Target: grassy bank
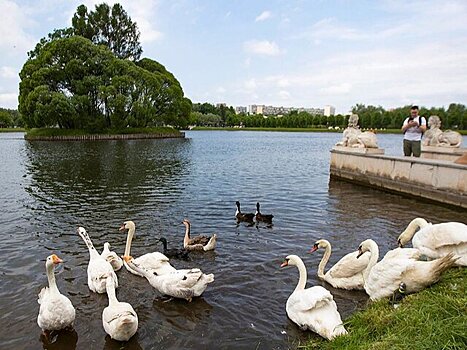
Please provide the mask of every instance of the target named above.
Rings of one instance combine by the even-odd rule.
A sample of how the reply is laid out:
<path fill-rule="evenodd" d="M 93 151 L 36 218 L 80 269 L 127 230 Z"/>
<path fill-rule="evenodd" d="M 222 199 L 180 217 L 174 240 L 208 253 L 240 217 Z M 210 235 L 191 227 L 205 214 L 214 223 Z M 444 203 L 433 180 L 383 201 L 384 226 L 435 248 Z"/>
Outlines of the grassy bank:
<path fill-rule="evenodd" d="M 43 128 L 35 128 L 27 130 L 27 136 L 71 136 L 94 135 L 107 135 L 130 134 L 170 134 L 179 133 L 179 131 L 175 129 L 168 127 L 158 127 L 156 128 L 134 128 L 114 129 L 110 129 L 98 132 L 90 132 L 86 130 L 76 129 Z"/>
<path fill-rule="evenodd" d="M 196 127 L 192 130 L 198 131 L 196 130 L 213 130 L 236 131 L 265 131 L 288 132 L 331 132 L 342 133 L 344 129 L 337 130 L 333 129 L 321 128 L 271 128 L 249 127 L 240 128 L 224 127 Z M 377 130 L 377 133 L 401 133 L 400 129 L 388 129 L 386 130 Z"/>
<path fill-rule="evenodd" d="M 321 339 L 315 338 L 307 344 L 298 347 L 302 349 L 360 349 L 383 350 L 390 349 L 399 350 L 412 349 L 467 349 L 467 268 L 454 268 L 444 274 L 439 283 L 419 293 L 407 296 L 396 310 L 386 299 L 371 304 L 363 311 L 356 313 L 344 322 L 349 334 L 330 342 Z"/>
<path fill-rule="evenodd" d="M 23 132 L 26 130 L 23 128 L 0 128 L 0 132 Z"/>

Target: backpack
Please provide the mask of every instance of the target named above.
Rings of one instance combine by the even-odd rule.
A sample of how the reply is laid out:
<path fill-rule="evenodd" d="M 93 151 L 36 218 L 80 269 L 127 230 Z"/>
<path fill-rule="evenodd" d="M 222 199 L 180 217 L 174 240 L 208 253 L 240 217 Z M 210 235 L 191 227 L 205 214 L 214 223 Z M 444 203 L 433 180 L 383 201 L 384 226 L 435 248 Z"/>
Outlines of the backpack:
<path fill-rule="evenodd" d="M 419 115 L 418 118 L 418 122 L 420 127 L 422 124 L 422 116 Z M 424 131 L 421 132 L 422 136 L 424 135 Z M 404 131 L 404 135 L 406 132 L 407 131 Z"/>

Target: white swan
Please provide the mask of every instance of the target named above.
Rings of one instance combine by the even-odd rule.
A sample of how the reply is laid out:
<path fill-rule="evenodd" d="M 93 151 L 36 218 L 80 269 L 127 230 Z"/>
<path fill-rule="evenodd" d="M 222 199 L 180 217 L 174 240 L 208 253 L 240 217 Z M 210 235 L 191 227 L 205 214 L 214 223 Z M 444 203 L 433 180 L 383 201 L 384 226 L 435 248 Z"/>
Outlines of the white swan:
<path fill-rule="evenodd" d="M 431 261 L 417 261 L 420 257 L 420 253 L 417 249 L 409 248 L 399 248 L 389 251 L 380 262 L 377 263 L 379 255 L 379 249 L 377 244 L 373 240 L 369 239 L 362 242 L 359 248 L 359 256 L 365 252 L 370 252 L 370 261 L 364 273 L 364 278 L 365 282 L 364 286 L 365 290 L 372 300 L 376 300 L 391 296 L 394 291 L 398 288 L 401 282 L 405 282 L 407 294 L 417 292 L 425 288 L 438 281 L 442 273 L 449 268 L 454 265 L 456 260 L 451 253 L 441 258 Z"/>
<path fill-rule="evenodd" d="M 153 273 L 154 272 L 160 275 L 168 273 L 178 271 L 169 263 L 169 259 L 163 254 L 159 252 L 151 252 L 134 259 L 134 262 L 145 269 Z M 120 228 L 121 231 L 128 230 L 126 245 L 124 256 L 130 256 L 131 246 L 132 240 L 135 233 L 135 223 L 132 221 L 125 221 Z M 142 274 L 134 270 L 124 261 L 124 264 L 127 270 L 132 273 L 139 276 L 144 277 Z"/>
<path fill-rule="evenodd" d="M 109 305 L 102 311 L 102 321 L 105 332 L 113 339 L 120 341 L 128 341 L 136 332 L 138 328 L 138 317 L 134 309 L 129 303 L 123 302 L 119 302 L 116 297 L 113 281 L 111 276 L 109 275 L 106 281 L 106 289 L 109 301 Z"/>
<path fill-rule="evenodd" d="M 318 272 L 317 274 L 320 279 L 324 280 L 336 288 L 340 288 L 349 290 L 352 289 L 357 289 L 362 290 L 364 287 L 363 273 L 369 262 L 370 256 L 369 252 L 365 254 L 359 259 L 355 259 L 360 252 L 357 251 L 347 254 L 325 273 L 324 274 L 324 269 L 330 258 L 332 250 L 331 244 L 325 238 L 320 240 L 316 241 L 310 252 L 312 253 L 320 248 L 326 248 L 322 259 L 318 267 Z"/>
<path fill-rule="evenodd" d="M 214 234 L 210 237 L 206 236 L 201 236 L 201 235 L 193 237 L 190 236 L 191 224 L 188 219 L 184 219 L 182 223 L 185 225 L 185 234 L 183 244 L 185 249 L 189 251 L 207 251 L 214 250 L 216 245 L 217 240 L 217 236 L 218 235 Z"/>
<path fill-rule="evenodd" d="M 424 218 L 415 218 L 410 223 L 406 229 L 401 233 L 398 239 L 398 243 L 400 247 L 405 246 L 412 238 L 412 244 L 414 248 L 418 249 L 421 253 L 429 258 L 434 259 L 442 257 L 452 252 L 455 256 L 460 258 L 456 261 L 456 265 L 463 266 L 467 266 L 467 225 L 459 222 L 449 222 L 437 224 L 428 223 Z M 418 232 L 415 231 L 420 228 Z"/>
<path fill-rule="evenodd" d="M 299 274 L 299 281 L 294 291 L 287 300 L 286 307 L 286 311 L 289 318 L 301 328 L 310 330 L 329 340 L 333 339 L 337 336 L 347 334 L 347 332 L 344 327 L 336 305 L 330 292 L 321 286 L 316 286 L 306 289 L 305 288 L 307 277 L 306 267 L 301 259 L 295 255 L 288 255 L 280 267 L 290 266 L 298 266 Z"/>
<path fill-rule="evenodd" d="M 37 319 L 37 323 L 46 336 L 48 331 L 60 330 L 65 328 L 72 327 L 75 319 L 75 309 L 70 300 L 59 292 L 56 282 L 54 272 L 54 265 L 61 263 L 62 261 L 57 255 L 53 254 L 46 258 L 46 270 L 49 286 L 42 289 L 38 296 L 38 302 L 40 305 L 39 313 Z"/>
<path fill-rule="evenodd" d="M 90 257 L 87 270 L 88 276 L 88 286 L 91 291 L 99 293 L 106 293 L 106 280 L 108 275 L 110 274 L 112 278 L 115 288 L 118 287 L 118 280 L 116 275 L 111 264 L 105 259 L 100 255 L 94 247 L 91 240 L 86 231 L 83 227 L 78 227 L 78 233 L 84 241 L 89 251 Z"/>
<path fill-rule="evenodd" d="M 214 274 L 204 275 L 200 269 L 179 270 L 175 273 L 171 273 L 162 275 L 158 275 L 146 269 L 137 263 L 135 261 L 131 256 L 123 256 L 125 261 L 130 268 L 138 272 L 145 277 L 152 286 L 161 293 L 166 295 L 191 301 L 193 297 L 200 296 L 204 291 L 209 283 L 214 281 Z"/>
<path fill-rule="evenodd" d="M 110 251 L 110 244 L 107 242 L 104 243 L 104 248 L 101 254 L 101 256 L 109 262 L 112 266 L 114 271 L 116 271 L 120 270 L 123 265 L 123 261 L 122 260 L 114 251 Z"/>

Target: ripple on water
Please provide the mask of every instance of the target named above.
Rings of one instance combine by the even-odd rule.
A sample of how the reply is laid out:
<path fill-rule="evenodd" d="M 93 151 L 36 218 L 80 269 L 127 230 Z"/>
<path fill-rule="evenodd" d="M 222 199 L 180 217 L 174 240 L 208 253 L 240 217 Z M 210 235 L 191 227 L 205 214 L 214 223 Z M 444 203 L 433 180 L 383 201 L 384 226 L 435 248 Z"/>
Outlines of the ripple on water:
<path fill-rule="evenodd" d="M 228 132 L 188 132 L 187 140 L 153 140 L 68 143 L 30 142 L 0 135 L 0 143 L 9 151 L 0 153 L 2 167 L 1 200 L 5 207 L 1 214 L 4 237 L 0 242 L 0 250 L 9 258 L 0 260 L 0 297 L 2 309 L 0 335 L 1 349 L 36 348 L 43 346 L 36 320 L 38 310 L 37 295 L 46 282 L 45 257 L 53 252 L 64 258 L 64 265 L 57 270 L 57 283 L 62 293 L 70 297 L 77 311 L 75 333 L 60 333 L 55 340 L 55 345 L 67 344 L 70 348 L 118 349 L 120 345 L 109 338 L 102 329 L 101 314 L 108 298 L 88 291 L 86 270 L 89 256 L 85 245 L 75 231 L 79 225 L 86 228 L 96 248 L 100 251 L 107 240 L 118 254 L 124 253 L 126 234 L 118 230 L 123 221 L 131 219 L 137 224 L 131 255 L 138 256 L 163 249 L 156 239 L 165 235 L 171 247 L 182 247 L 184 233 L 183 218 L 189 218 L 192 223 L 192 234 L 218 234 L 217 251 L 206 254 L 193 254 L 190 261 L 172 261 L 177 268 L 199 267 L 206 273 L 215 273 L 215 280 L 201 297 L 190 303 L 178 300 L 167 302 L 142 278 L 122 270 L 117 273 L 119 279 L 118 298 L 132 304 L 139 316 L 140 326 L 137 335 L 125 346 L 129 349 L 181 349 L 230 348 L 287 349 L 316 336 L 308 332 L 303 332 L 286 317 L 285 302 L 299 281 L 297 268 L 280 269 L 280 264 L 287 255 L 296 254 L 302 257 L 308 269 L 308 285 L 322 285 L 331 291 L 344 318 L 367 303 L 366 293 L 337 290 L 316 279 L 316 270 L 323 253 L 306 254 L 317 239 L 326 238 L 334 245 L 329 267 L 350 251 L 355 251 L 363 239 L 374 238 L 380 245 L 382 254 L 395 246 L 395 239 L 413 217 L 430 215 L 433 222 L 458 221 L 462 212 L 336 181 L 329 181 L 329 150 L 340 136 L 336 134 Z M 275 215 L 273 225 L 235 223 L 235 200 L 241 201 L 243 212 L 254 212 L 258 200 L 264 213 Z M 395 139 L 390 135 L 380 135 L 383 142 L 390 143 Z"/>

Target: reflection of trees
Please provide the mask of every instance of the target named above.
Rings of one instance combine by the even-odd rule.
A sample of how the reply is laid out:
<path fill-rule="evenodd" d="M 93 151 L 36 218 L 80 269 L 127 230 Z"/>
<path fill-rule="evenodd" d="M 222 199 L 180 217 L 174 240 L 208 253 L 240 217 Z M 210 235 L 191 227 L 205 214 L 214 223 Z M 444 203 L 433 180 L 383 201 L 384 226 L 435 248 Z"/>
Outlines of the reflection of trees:
<path fill-rule="evenodd" d="M 171 140 L 104 141 L 92 142 L 29 142 L 27 146 L 27 152 L 29 160 L 27 167 L 32 179 L 30 192 L 37 199 L 50 205 L 61 205 L 64 201 L 68 206 L 79 205 L 88 205 L 96 208 L 104 202 L 124 201 L 130 204 L 143 204 L 152 197 L 156 197 L 168 192 L 179 192 L 182 185 L 182 179 L 185 175 L 187 162 L 183 150 L 186 140 Z"/>
<path fill-rule="evenodd" d="M 43 345 L 43 349 L 52 350 L 72 350 L 76 349 L 78 338 L 78 334 L 74 329 L 70 331 L 65 330 L 59 331 L 55 331 L 51 332 L 47 338 L 41 333 L 40 339 Z"/>

